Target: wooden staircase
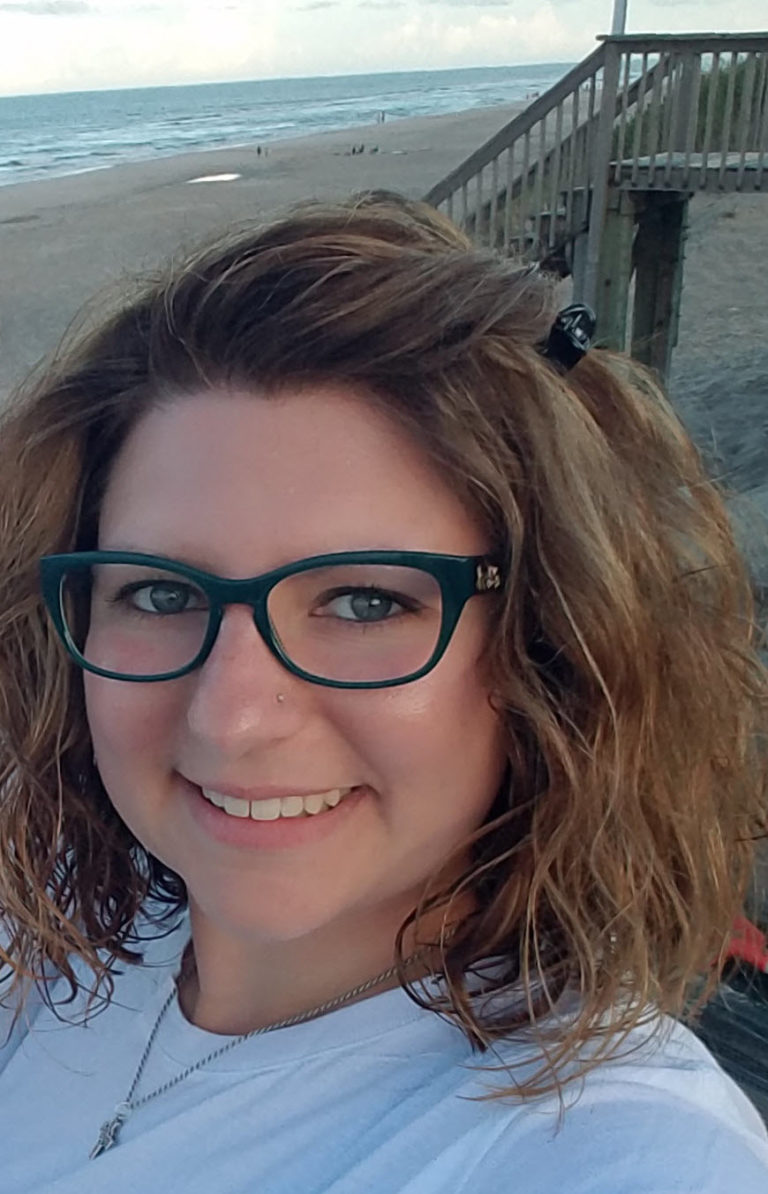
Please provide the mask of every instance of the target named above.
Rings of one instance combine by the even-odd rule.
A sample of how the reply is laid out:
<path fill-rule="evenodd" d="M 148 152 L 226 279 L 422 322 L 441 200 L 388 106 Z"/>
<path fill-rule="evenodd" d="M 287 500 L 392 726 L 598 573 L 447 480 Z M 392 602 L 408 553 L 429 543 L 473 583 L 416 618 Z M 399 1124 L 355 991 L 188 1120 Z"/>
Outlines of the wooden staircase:
<path fill-rule="evenodd" d="M 768 32 L 749 34 L 632 35 L 603 37 L 598 48 L 429 191 L 425 199 L 448 215 L 479 244 L 574 276 L 574 297 L 596 308 L 600 343 L 630 352 L 666 375 L 676 336 L 689 198 L 697 193 L 768 192 Z M 630 292 L 634 281 L 634 301 L 630 327 Z"/>

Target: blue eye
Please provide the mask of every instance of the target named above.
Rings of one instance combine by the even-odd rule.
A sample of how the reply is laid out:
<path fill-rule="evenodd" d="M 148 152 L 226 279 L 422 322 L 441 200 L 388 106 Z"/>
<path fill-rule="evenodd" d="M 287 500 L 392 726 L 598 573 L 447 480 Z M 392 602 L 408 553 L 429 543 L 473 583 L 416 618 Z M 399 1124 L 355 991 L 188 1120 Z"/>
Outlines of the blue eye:
<path fill-rule="evenodd" d="M 362 622 L 378 622 L 386 620 L 394 613 L 402 612 L 403 608 L 391 595 L 378 590 L 356 590 L 338 596 L 328 603 L 327 609 L 334 616 L 347 620 Z"/>
<path fill-rule="evenodd" d="M 373 624 L 391 621 L 406 613 L 414 612 L 418 608 L 416 603 L 403 595 L 372 587 L 355 587 L 326 592 L 314 602 L 313 616 L 330 617 L 359 624 Z"/>
<path fill-rule="evenodd" d="M 117 600 L 140 612 L 158 615 L 171 615 L 207 608 L 207 602 L 204 594 L 194 586 L 178 581 L 164 580 L 131 584 L 120 590 Z"/>

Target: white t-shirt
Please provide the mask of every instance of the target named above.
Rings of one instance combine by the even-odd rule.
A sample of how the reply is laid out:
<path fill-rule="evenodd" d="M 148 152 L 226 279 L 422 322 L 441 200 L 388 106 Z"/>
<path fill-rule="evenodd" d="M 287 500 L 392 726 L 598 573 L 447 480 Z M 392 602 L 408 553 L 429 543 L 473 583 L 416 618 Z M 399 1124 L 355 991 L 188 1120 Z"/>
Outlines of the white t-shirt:
<path fill-rule="evenodd" d="M 251 1038 L 130 1115 L 117 1146 L 91 1162 L 87 1157 L 102 1124 L 125 1097 L 160 1007 L 170 992 L 186 933 L 184 924 L 171 937 L 151 943 L 143 966 L 123 967 L 110 1005 L 81 1026 L 82 1001 L 59 1009 L 59 1020 L 42 1004 L 28 1008 L 25 1024 L 6 1042 L 10 1012 L 0 1010 L 0 1194 L 372 1194 L 768 1194 L 768 1136 L 754 1108 L 691 1033 L 670 1021 L 662 1043 L 637 1030 L 633 1055 L 603 1065 L 567 1094 L 568 1107 L 560 1124 L 557 1098 L 530 1103 L 474 1100 L 493 1086 L 510 1085 L 507 1074 L 478 1071 L 499 1059 L 472 1053 L 461 1031 L 414 1004 L 399 988 L 306 1023 Z M 189 1025 L 174 1002 L 162 1023 L 135 1098 L 167 1081 L 227 1040 Z M 506 1062 L 524 1056 L 525 1045 L 512 1041 L 496 1051 Z"/>

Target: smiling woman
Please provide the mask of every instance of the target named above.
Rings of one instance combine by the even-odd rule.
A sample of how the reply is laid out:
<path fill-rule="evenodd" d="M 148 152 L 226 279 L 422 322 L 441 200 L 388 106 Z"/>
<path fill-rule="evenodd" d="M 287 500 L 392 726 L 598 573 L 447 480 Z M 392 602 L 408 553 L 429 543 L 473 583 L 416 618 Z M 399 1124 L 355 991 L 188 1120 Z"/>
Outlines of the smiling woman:
<path fill-rule="evenodd" d="M 648 376 L 588 347 L 588 312 L 555 320 L 546 278 L 476 251 L 434 211 L 389 196 L 367 195 L 340 207 L 307 206 L 271 226 L 213 246 L 146 289 L 15 398 L 0 427 L 1 902 L 5 983 L 0 989 L 3 1194 L 129 1192 L 145 1184 L 220 1194 L 385 1194 L 507 1191 L 522 1168 L 533 1194 L 765 1191 L 768 1142 L 755 1111 L 676 1016 L 720 952 L 741 901 L 765 807 L 760 740 L 767 685 L 755 648 L 749 584 L 718 495 L 675 416 Z"/>

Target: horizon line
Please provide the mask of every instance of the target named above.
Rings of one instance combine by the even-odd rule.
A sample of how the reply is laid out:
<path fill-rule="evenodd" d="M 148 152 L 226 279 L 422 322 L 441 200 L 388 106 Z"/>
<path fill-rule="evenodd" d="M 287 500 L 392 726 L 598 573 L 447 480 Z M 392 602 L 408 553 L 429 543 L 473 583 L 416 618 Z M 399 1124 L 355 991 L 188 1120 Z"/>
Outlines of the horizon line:
<path fill-rule="evenodd" d="M 245 83 L 289 82 L 301 82 L 319 79 L 347 79 L 398 75 L 460 72 L 476 70 L 491 71 L 501 71 L 521 67 L 571 67 L 578 59 L 571 61 L 527 61 L 494 65 L 477 65 L 416 68 L 345 73 L 337 72 L 320 73 L 315 75 L 279 75 L 232 79 L 199 80 L 186 82 L 129 84 L 121 86 L 97 87 L 61 90 L 0 93 L 0 99 L 8 99 L 97 94 L 107 94 L 113 92 L 176 89 L 194 87 L 237 85 Z"/>

